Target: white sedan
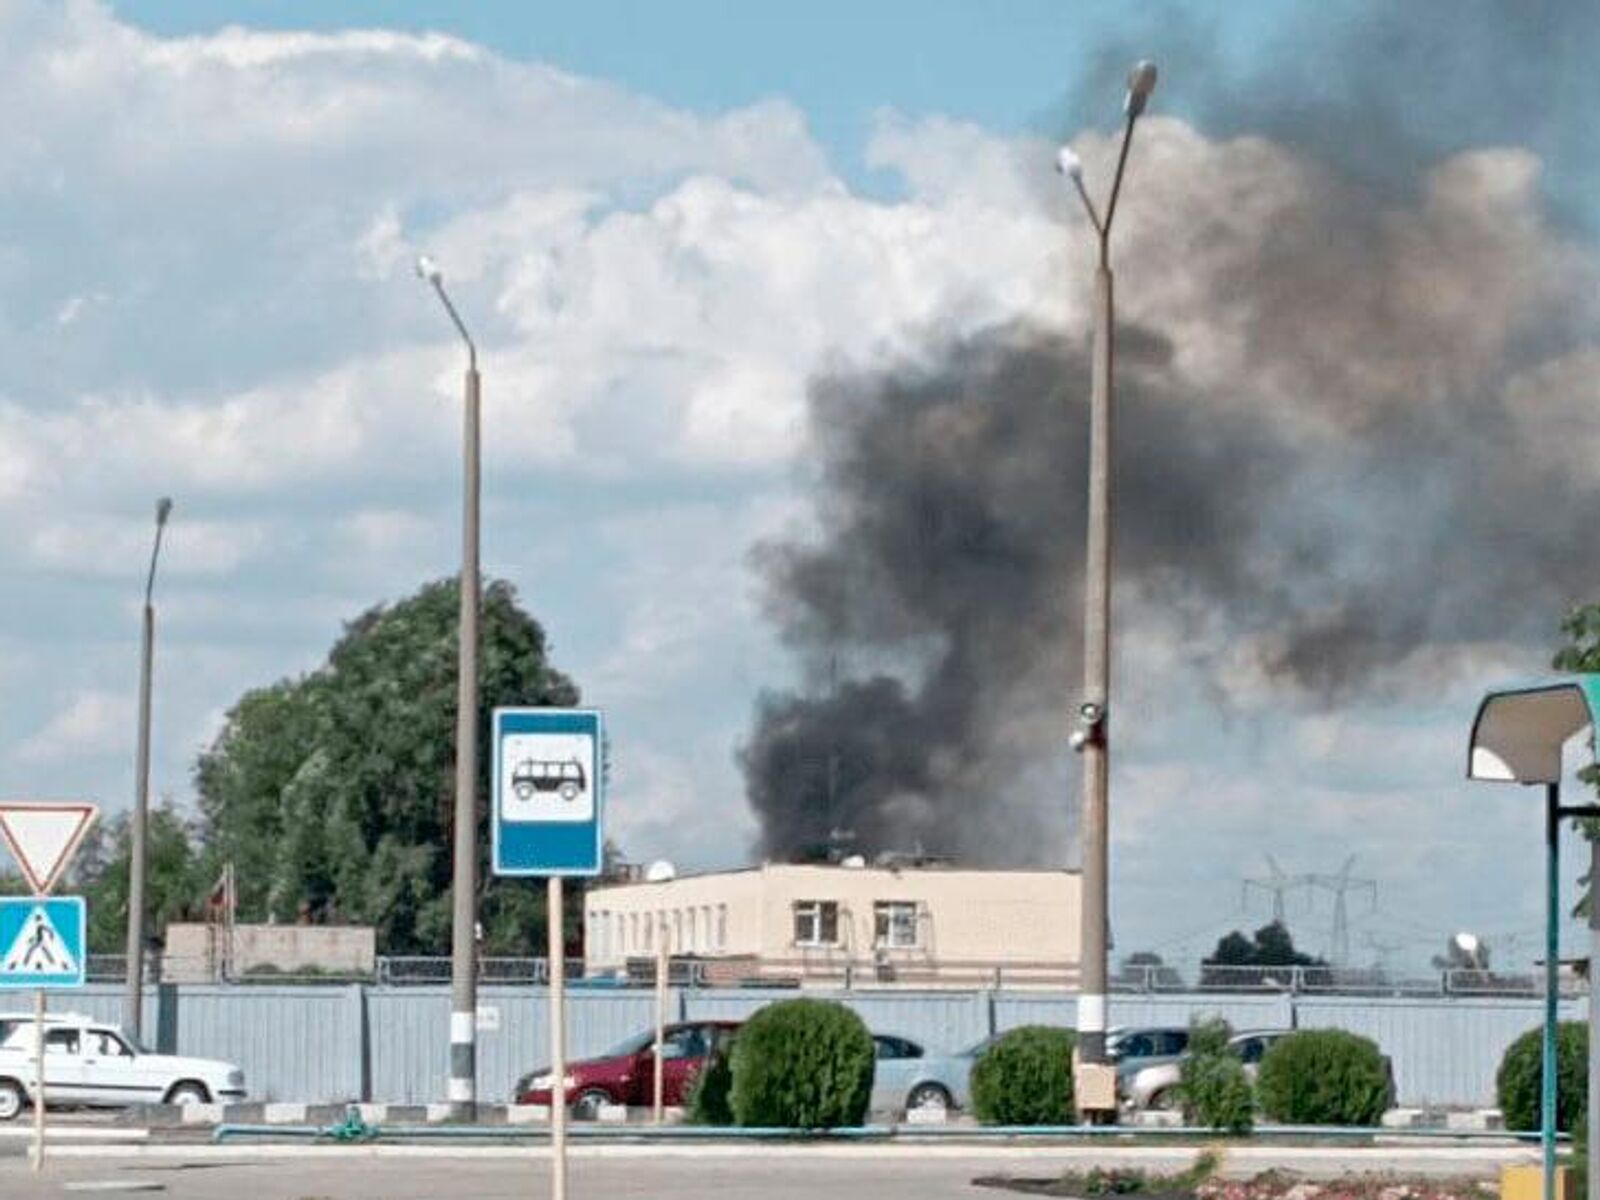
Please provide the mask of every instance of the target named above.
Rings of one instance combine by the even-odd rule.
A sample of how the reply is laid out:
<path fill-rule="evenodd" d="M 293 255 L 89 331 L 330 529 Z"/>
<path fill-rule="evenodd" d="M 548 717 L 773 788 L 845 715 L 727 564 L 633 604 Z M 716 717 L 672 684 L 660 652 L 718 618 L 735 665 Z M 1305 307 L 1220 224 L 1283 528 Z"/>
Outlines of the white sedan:
<path fill-rule="evenodd" d="M 114 1025 L 79 1016 L 52 1014 L 45 1022 L 45 1098 L 47 1106 L 116 1107 L 139 1103 L 188 1104 L 244 1100 L 246 1093 L 244 1075 L 238 1067 L 219 1061 L 146 1053 Z M 35 1089 L 37 1036 L 34 1022 L 8 1017 L 0 1020 L 0 1121 L 15 1119 L 30 1103 Z"/>

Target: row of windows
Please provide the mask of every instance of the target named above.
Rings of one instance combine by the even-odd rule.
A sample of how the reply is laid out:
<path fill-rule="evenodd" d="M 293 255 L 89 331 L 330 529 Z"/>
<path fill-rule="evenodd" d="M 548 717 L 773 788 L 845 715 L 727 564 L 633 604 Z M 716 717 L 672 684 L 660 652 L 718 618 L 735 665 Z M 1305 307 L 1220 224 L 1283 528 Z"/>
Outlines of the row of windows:
<path fill-rule="evenodd" d="M 673 954 L 721 952 L 727 945 L 727 905 L 718 904 L 627 914 L 596 911 L 591 932 L 594 944 L 589 948 L 594 957 L 604 959 L 656 953 L 658 931 L 665 940 L 662 948 Z"/>
<path fill-rule="evenodd" d="M 918 903 L 911 901 L 878 901 L 873 906 L 874 925 L 873 942 L 875 947 L 902 949 L 917 948 L 921 943 L 921 926 Z M 793 907 L 794 927 L 794 944 L 798 946 L 836 946 L 840 944 L 840 905 L 835 901 L 808 900 L 795 902 Z"/>

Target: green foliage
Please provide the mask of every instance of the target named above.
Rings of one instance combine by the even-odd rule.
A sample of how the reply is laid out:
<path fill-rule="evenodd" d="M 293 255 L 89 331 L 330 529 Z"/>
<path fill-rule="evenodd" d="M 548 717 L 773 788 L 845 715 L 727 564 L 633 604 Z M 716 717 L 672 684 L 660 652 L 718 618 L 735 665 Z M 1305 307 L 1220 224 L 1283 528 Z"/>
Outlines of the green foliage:
<path fill-rule="evenodd" d="M 1228 1048 L 1232 1030 L 1226 1021 L 1217 1017 L 1197 1017 L 1191 1021 L 1187 1055 L 1180 1068 L 1179 1094 L 1188 1123 L 1202 1125 L 1232 1133 L 1245 1133 L 1252 1129 L 1255 1105 L 1253 1092 L 1243 1064 Z"/>
<path fill-rule="evenodd" d="M 1587 1111 L 1582 1111 L 1577 1117 L 1573 1131 L 1573 1142 L 1568 1166 L 1569 1176 L 1567 1193 L 1574 1200 L 1587 1200 L 1589 1194 L 1587 1170 L 1588 1156 L 1588 1131 Z"/>
<path fill-rule="evenodd" d="M 867 1111 L 875 1066 L 875 1047 L 869 1032 L 855 1012 L 835 1002 L 802 998 L 773 1003 L 760 1010 L 742 1026 L 731 1050 L 731 1111 L 738 1125 L 746 1127 L 783 1127 L 818 1129 L 860 1125 Z"/>
<path fill-rule="evenodd" d="M 733 1078 L 730 1048 L 724 1043 L 714 1049 L 694 1081 L 687 1100 L 688 1120 L 693 1125 L 726 1126 L 735 1123 L 731 1100 Z"/>
<path fill-rule="evenodd" d="M 972 1069 L 971 1084 L 973 1110 L 981 1123 L 1003 1125 L 1065 1125 L 1075 1121 L 1072 1068 L 1075 1035 L 1070 1030 L 1041 1026 L 1025 1026 L 1006 1033 L 983 1053 Z"/>
<path fill-rule="evenodd" d="M 147 937 L 159 938 L 169 922 L 199 919 L 206 894 L 214 880 L 207 878 L 195 846 L 195 830 L 167 800 L 150 809 L 146 840 L 146 869 Z M 131 853 L 131 813 L 125 812 L 92 828 L 77 856 L 71 874 L 72 884 L 86 899 L 89 952 L 96 954 L 122 954 L 126 948 L 129 872 Z"/>
<path fill-rule="evenodd" d="M 379 949 L 389 954 L 440 954 L 449 952 L 458 608 L 458 583 L 452 579 L 431 583 L 401 602 L 372 608 L 348 625 L 323 666 L 310 674 L 250 692 L 240 700 L 195 769 L 208 870 L 235 863 L 242 921 L 369 923 L 377 926 Z M 549 665 L 544 630 L 519 607 L 511 585 L 496 581 L 484 588 L 480 629 L 479 845 L 487 850 L 487 785 L 491 709 L 500 705 L 575 704 L 579 693 L 572 681 Z M 480 908 L 487 954 L 521 954 L 544 951 L 544 890 L 530 881 L 496 880 L 486 880 Z"/>
<path fill-rule="evenodd" d="M 1387 1064 L 1375 1042 L 1344 1030 L 1304 1030 L 1286 1036 L 1270 1046 L 1260 1066 L 1257 1088 L 1263 1110 L 1274 1119 L 1290 1124 L 1376 1126 L 1389 1102 L 1390 1081 Z"/>
<path fill-rule="evenodd" d="M 1051 1186 L 1048 1194 L 1068 1196 L 1105 1196 L 1154 1194 L 1164 1196 L 1185 1193 L 1210 1179 L 1217 1172 L 1221 1161 L 1214 1151 L 1206 1150 L 1197 1155 L 1190 1167 L 1178 1173 L 1149 1172 L 1136 1168 L 1109 1168 L 1093 1167 L 1087 1172 L 1068 1172 Z M 1004 1186 L 1006 1181 L 979 1179 L 979 1183 L 994 1183 Z"/>
<path fill-rule="evenodd" d="M 1542 1030 L 1536 1026 L 1520 1036 L 1505 1050 L 1496 1077 L 1497 1097 L 1507 1128 L 1517 1131 L 1538 1130 L 1541 1122 Z M 1560 1022 L 1557 1028 L 1557 1124 L 1560 1131 L 1574 1131 L 1586 1105 L 1588 1032 L 1584 1021 Z"/>

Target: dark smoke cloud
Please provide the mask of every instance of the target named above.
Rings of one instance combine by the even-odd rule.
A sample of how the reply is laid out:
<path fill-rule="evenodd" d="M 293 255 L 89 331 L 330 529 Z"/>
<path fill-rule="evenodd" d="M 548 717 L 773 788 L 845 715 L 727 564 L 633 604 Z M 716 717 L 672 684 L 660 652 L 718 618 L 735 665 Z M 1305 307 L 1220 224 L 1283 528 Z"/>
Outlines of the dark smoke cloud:
<path fill-rule="evenodd" d="M 1573 445 L 1600 445 L 1600 414 L 1577 413 L 1566 394 L 1575 382 L 1594 391 L 1595 249 L 1576 234 L 1555 234 L 1526 156 L 1504 151 L 1443 159 L 1433 117 L 1403 113 L 1420 84 L 1412 74 L 1385 87 L 1383 74 L 1415 65 L 1426 24 L 1394 14 L 1321 43 L 1342 67 L 1313 99 L 1291 106 L 1286 82 L 1256 79 L 1253 102 L 1210 103 L 1220 122 L 1269 128 L 1278 144 L 1195 149 L 1173 130 L 1149 134 L 1172 177 L 1155 179 L 1136 157 L 1123 244 L 1148 297 L 1119 329 L 1116 576 L 1119 638 L 1142 640 L 1166 672 L 1208 678 L 1226 663 L 1297 703 L 1338 703 L 1394 685 L 1399 665 L 1446 671 L 1453 652 L 1484 643 L 1548 644 L 1562 608 L 1595 595 L 1598 574 L 1586 552 L 1600 488 Z M 766 546 L 757 555 L 774 620 L 801 664 L 803 688 L 763 698 L 742 758 L 766 856 L 804 855 L 848 829 L 854 851 L 925 849 L 994 865 L 1061 861 L 1063 793 L 1039 795 L 1041 773 L 1063 779 L 1080 659 L 1088 366 L 1080 343 L 1023 326 L 933 335 L 921 355 L 877 370 L 817 380 L 811 399 L 819 536 Z M 1496 6 L 1486 29 L 1438 31 L 1464 65 L 1484 56 L 1493 37 L 1519 60 L 1496 74 L 1528 93 L 1527 57 L 1551 46 L 1551 32 Z M 1347 152 L 1357 135 L 1395 157 L 1369 163 Z M 1150 687 L 1122 676 L 1114 716 Z M 1459 106 L 1466 84 L 1457 80 L 1437 93 Z M 1182 211 L 1188 240 L 1157 218 Z M 1381 44 L 1368 61 L 1354 51 L 1374 36 Z M 1546 13 L 1574 20 L 1575 6 L 1551 5 Z"/>

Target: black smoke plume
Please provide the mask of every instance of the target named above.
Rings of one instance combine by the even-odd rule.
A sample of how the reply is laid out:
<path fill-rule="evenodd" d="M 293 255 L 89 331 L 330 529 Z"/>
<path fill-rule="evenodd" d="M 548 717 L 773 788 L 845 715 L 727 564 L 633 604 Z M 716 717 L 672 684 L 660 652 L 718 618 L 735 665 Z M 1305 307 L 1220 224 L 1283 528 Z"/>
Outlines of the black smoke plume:
<path fill-rule="evenodd" d="M 1458 657 L 1483 644 L 1549 644 L 1564 606 L 1594 597 L 1598 574 L 1586 549 L 1600 513 L 1600 478 L 1582 448 L 1600 445 L 1600 416 L 1571 401 L 1574 386 L 1596 396 L 1594 247 L 1566 232 L 1529 180 L 1528 157 L 1497 149 L 1429 161 L 1408 190 L 1308 146 L 1346 128 L 1318 104 L 1298 128 L 1279 113 L 1276 148 L 1225 151 L 1261 174 L 1236 181 L 1153 177 L 1136 154 L 1128 214 L 1182 212 L 1205 236 L 1175 247 L 1133 232 L 1129 277 L 1178 300 L 1153 302 L 1119 327 L 1115 487 L 1118 662 L 1112 731 L 1158 709 L 1170 680 L 1246 679 L 1294 704 L 1333 704 L 1448 672 Z M 1064 861 L 1075 770 L 1065 742 L 1079 693 L 1088 365 L 1082 340 L 1018 326 L 930 336 L 923 353 L 875 370 L 817 379 L 811 393 L 817 536 L 766 545 L 757 554 L 773 618 L 799 662 L 802 686 L 763 697 L 741 758 L 765 856 L 922 850 L 1000 866 Z M 1385 119 L 1363 66 L 1349 76 L 1369 138 L 1414 145 L 1419 123 Z M 1230 223 L 1231 210 L 1266 196 L 1251 222 Z M 1172 132 L 1162 152 L 1170 165 L 1185 143 Z"/>

